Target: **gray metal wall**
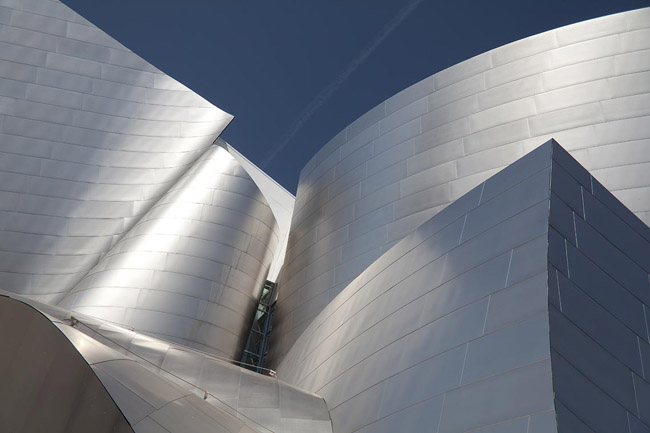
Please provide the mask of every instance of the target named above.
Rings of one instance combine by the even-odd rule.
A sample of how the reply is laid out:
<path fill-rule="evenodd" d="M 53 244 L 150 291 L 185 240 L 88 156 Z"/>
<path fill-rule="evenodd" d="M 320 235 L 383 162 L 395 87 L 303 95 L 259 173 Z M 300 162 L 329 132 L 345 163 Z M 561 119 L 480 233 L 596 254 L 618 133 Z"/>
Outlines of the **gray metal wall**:
<path fill-rule="evenodd" d="M 200 397 L 208 394 L 206 401 L 217 408 L 231 414 L 262 433 L 290 433 L 294 432 L 331 433 L 331 423 L 327 406 L 322 398 L 306 391 L 294 387 L 273 377 L 256 373 L 228 362 L 182 346 L 169 343 L 159 339 L 130 331 L 115 325 L 87 317 L 74 315 L 82 324 L 76 328 L 132 359 L 136 360 L 147 369 L 156 373 L 164 372 L 166 377 L 180 386 L 190 390 Z"/>
<path fill-rule="evenodd" d="M 50 316 L 51 321 L 67 337 L 69 346 L 77 353 L 82 355 L 86 367 L 90 365 L 94 376 L 98 378 L 122 412 L 136 433 L 180 433 L 209 431 L 219 433 L 258 433 L 255 429 L 249 427 L 242 421 L 228 413 L 209 404 L 186 387 L 180 386 L 157 372 L 150 372 L 142 363 L 110 348 L 76 328 L 80 323 L 73 324 Z M 85 431 L 95 431 L 103 428 L 101 424 L 95 427 L 88 427 Z M 60 395 L 54 394 L 52 398 L 56 399 Z M 56 409 L 56 402 L 51 406 Z"/>
<path fill-rule="evenodd" d="M 257 432 L 264 433 L 292 433 L 296 432 L 331 433 L 331 423 L 327 406 L 322 398 L 306 391 L 296 388 L 273 377 L 256 373 L 214 356 L 144 334 L 86 315 L 0 291 L 0 296 L 6 294 L 33 307 L 49 317 L 82 352 L 94 367 L 111 392 L 136 427 L 151 427 L 151 421 L 143 417 L 142 405 L 123 397 L 126 391 L 109 378 L 99 364 L 107 359 L 136 361 L 139 366 L 148 370 L 145 381 L 151 381 L 152 374 L 162 376 L 182 389 L 185 396 L 190 392 L 203 399 L 210 405 L 239 419 Z M 138 370 L 131 364 L 120 364 L 132 366 L 121 371 Z M 143 388 L 156 395 L 151 385 Z M 15 317 L 10 315 L 6 319 L 8 324 Z M 123 377 L 119 380 L 124 384 L 127 378 Z M 12 340 L 11 333 L 4 337 Z"/>
<path fill-rule="evenodd" d="M 322 396 L 329 406 L 334 433 L 358 432 L 433 431 L 440 433 L 483 431 L 509 426 L 517 433 L 519 424 L 535 426 L 531 431 L 549 433 L 555 431 L 555 423 L 548 313 L 547 263 L 551 166 L 551 143 L 541 147 L 469 192 L 425 223 L 379 258 L 348 286 L 315 318 L 288 353 L 278 368 L 278 377 Z"/>
<path fill-rule="evenodd" d="M 378 105 L 335 136 L 308 163 L 301 173 L 284 271 L 279 288 L 279 307 L 275 319 L 272 360 L 277 363 L 314 317 L 355 277 L 400 239 L 470 189 L 549 138 L 554 137 L 627 206 L 647 223 L 650 217 L 650 9 L 642 9 L 575 24 L 524 39 L 480 55 L 431 76 Z"/>
<path fill-rule="evenodd" d="M 549 261 L 550 338 L 556 408 L 560 433 L 589 432 L 597 433 L 622 432 L 642 433 L 650 431 L 650 337 L 648 333 L 650 314 L 650 228 L 640 221 L 597 181 L 559 150 L 554 153 L 562 165 L 553 167 L 553 193 L 550 206 Z"/>
<path fill-rule="evenodd" d="M 0 3 L 0 288 L 54 302 L 82 278 L 117 241 L 170 187 L 210 145 L 232 118 L 152 66 L 58 1 L 42 0 L 5 0 Z"/>
<path fill-rule="evenodd" d="M 278 228 L 272 212 L 257 186 L 247 173 L 225 148 L 213 145 L 100 261 L 59 304 L 64 307 L 231 359 L 239 359 L 278 240 Z"/>
<path fill-rule="evenodd" d="M 318 315 L 279 365 L 278 377 L 321 395 L 329 405 L 334 432 L 387 432 L 399 431 L 548 433 L 552 432 L 589 433 L 629 432 L 640 433 L 650 430 L 650 320 L 650 229 L 608 191 L 553 140 L 530 153 L 460 198 L 421 226 L 374 262 Z"/>
<path fill-rule="evenodd" d="M 0 295 L 0 372 L 0 432 L 15 432 L 86 433 L 91 431 L 98 433 L 134 433 L 124 415 L 87 363 L 74 346 L 52 322 L 37 310 L 19 301 Z"/>

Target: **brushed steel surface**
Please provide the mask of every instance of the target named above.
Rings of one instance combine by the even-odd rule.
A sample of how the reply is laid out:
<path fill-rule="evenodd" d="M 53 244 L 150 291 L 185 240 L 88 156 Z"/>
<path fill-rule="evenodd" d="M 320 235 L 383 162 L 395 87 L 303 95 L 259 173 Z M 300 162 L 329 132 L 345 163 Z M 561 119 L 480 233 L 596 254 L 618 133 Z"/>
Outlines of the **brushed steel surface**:
<path fill-rule="evenodd" d="M 418 431 L 430 424 L 445 432 L 470 431 L 554 410 L 547 296 L 529 298 L 524 312 L 496 327 L 492 325 L 494 312 L 500 309 L 495 298 L 503 299 L 503 291 L 534 290 L 546 295 L 552 143 L 547 143 L 475 188 L 423 224 L 369 266 L 316 316 L 278 367 L 278 378 L 321 395 L 328 402 L 334 432 L 348 433 L 356 431 L 389 432 L 401 424 L 404 431 Z M 489 317 L 491 329 L 485 329 Z"/>
<path fill-rule="evenodd" d="M 155 408 L 173 396 L 174 389 L 181 389 L 181 395 L 194 395 L 203 398 L 207 395 L 206 402 L 215 408 L 237 418 L 254 430 L 263 433 L 289 433 L 298 432 L 331 433 L 331 423 L 327 406 L 322 398 L 281 381 L 276 378 L 256 373 L 231 363 L 225 359 L 127 329 L 121 326 L 56 306 L 46 304 L 4 292 L 0 292 L 27 304 L 47 315 L 73 343 L 97 373 L 137 431 L 153 422 L 147 418 Z M 121 385 L 115 383 L 115 376 L 120 376 L 119 382 L 123 385 L 130 383 L 129 388 L 137 393 L 126 392 Z M 147 372 L 137 374 L 145 378 L 140 379 L 132 374 L 143 369 Z M 72 316 L 77 321 L 74 327 L 70 327 Z M 112 367 L 100 367 L 110 360 Z M 143 404 L 141 397 L 146 397 L 150 403 Z M 162 376 L 162 386 L 157 381 L 156 376 Z M 173 388 L 164 383 L 173 383 Z"/>
<path fill-rule="evenodd" d="M 648 327 L 650 229 L 620 202 L 554 141 L 550 141 L 491 177 L 430 219 L 374 262 L 316 316 L 278 367 L 278 377 L 322 396 L 328 403 L 334 432 L 420 431 L 434 424 L 438 432 L 497 431 L 574 431 L 577 424 L 594 431 L 620 431 L 645 428 L 650 420 L 647 408 L 650 389 L 647 379 Z"/>
<path fill-rule="evenodd" d="M 133 433 L 124 409 L 117 405 L 84 358 L 50 318 L 31 306 L 2 294 L 0 298 L 0 349 L 3 355 L 0 363 L 3 373 L 0 379 L 0 430 L 4 432 L 41 431 L 81 433 L 92 431 L 100 433 Z M 88 348 L 94 359 L 100 359 L 103 353 L 94 346 Z"/>
<path fill-rule="evenodd" d="M 63 307 L 90 315 L 231 359 L 239 358 L 261 290 L 267 275 L 279 237 L 277 225 L 272 212 L 253 180 L 224 147 L 213 145 L 98 263 L 58 304 Z"/>
<path fill-rule="evenodd" d="M 550 138 L 555 138 L 608 189 L 646 223 L 650 222 L 650 183 L 647 164 L 650 135 L 650 9 L 645 8 L 599 18 L 549 31 L 491 50 L 424 79 L 373 108 L 331 139 L 303 168 L 299 182 L 283 274 L 279 284 L 279 299 L 269 361 L 276 364 L 315 316 L 367 266 L 415 228 L 486 179 Z"/>
<path fill-rule="evenodd" d="M 368 432 L 419 431 L 432 425 L 439 433 L 497 428 L 549 432 L 576 422 L 617 431 L 640 429 L 650 422 L 648 370 L 648 231 L 650 204 L 650 8 L 632 11 L 562 27 L 492 50 L 426 78 L 375 107 L 331 139 L 303 168 L 295 198 L 218 136 L 232 118 L 152 66 L 61 3 L 53 0 L 3 1 L 0 30 L 0 288 L 45 313 L 82 354 L 137 432 L 187 431 Z M 279 280 L 279 296 L 269 358 L 282 380 L 256 374 L 227 362 L 239 357 L 264 280 Z M 529 152 L 552 137 L 563 143 L 577 163 L 553 142 Z M 584 363 L 584 353 L 590 353 L 604 363 Z"/>
<path fill-rule="evenodd" d="M 55 303 L 95 265 L 98 261 L 162 196 L 210 146 L 232 117 L 146 62 L 60 2 L 46 0 L 3 3 L 3 21 L 0 36 L 0 179 L 0 287 Z"/>

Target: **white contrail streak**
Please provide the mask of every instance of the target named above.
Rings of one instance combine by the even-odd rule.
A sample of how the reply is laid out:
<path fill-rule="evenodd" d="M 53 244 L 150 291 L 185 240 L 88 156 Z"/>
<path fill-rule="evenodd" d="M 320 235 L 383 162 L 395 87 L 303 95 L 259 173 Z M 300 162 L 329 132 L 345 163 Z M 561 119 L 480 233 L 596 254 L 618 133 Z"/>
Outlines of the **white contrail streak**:
<path fill-rule="evenodd" d="M 348 78 L 403 21 L 415 10 L 422 0 L 411 0 L 390 22 L 386 24 L 376 36 L 362 51 L 360 55 L 349 63 L 345 69 L 308 104 L 291 126 L 288 133 L 284 137 L 276 146 L 271 148 L 269 155 L 264 159 L 260 165 L 263 168 L 276 158 L 279 153 L 283 150 L 302 128 L 305 124 L 312 116 L 331 96 Z"/>

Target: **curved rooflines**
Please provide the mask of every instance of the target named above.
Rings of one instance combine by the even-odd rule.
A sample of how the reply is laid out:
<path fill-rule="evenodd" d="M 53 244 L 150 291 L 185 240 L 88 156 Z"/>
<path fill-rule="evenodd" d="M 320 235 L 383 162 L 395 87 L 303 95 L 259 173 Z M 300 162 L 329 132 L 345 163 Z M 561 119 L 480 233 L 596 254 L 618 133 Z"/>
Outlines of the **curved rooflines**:
<path fill-rule="evenodd" d="M 367 112 L 335 136 L 305 165 L 300 177 L 284 269 L 280 285 L 273 344 L 276 363 L 314 317 L 360 272 L 409 232 L 481 182 L 550 138 L 556 138 L 573 156 L 646 223 L 650 220 L 650 13 L 650 9 L 640 9 L 586 21 L 542 33 L 483 53 L 435 74 L 398 93 Z"/>

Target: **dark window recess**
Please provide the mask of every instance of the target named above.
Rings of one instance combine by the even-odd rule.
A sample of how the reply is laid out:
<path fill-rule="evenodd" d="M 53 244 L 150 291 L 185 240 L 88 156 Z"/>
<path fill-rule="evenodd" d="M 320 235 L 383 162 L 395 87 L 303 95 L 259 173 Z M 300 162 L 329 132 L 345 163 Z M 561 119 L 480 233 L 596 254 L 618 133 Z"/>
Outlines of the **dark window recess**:
<path fill-rule="evenodd" d="M 272 371 L 264 368 L 264 364 L 268 349 L 270 334 L 272 327 L 272 316 L 275 309 L 276 288 L 277 288 L 276 282 L 266 281 L 263 287 L 258 306 L 254 317 L 249 335 L 243 353 L 241 361 L 244 367 L 262 374 L 275 375 Z"/>

